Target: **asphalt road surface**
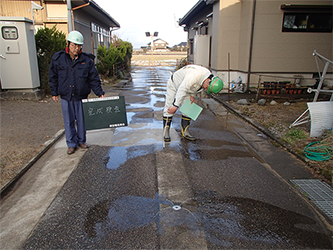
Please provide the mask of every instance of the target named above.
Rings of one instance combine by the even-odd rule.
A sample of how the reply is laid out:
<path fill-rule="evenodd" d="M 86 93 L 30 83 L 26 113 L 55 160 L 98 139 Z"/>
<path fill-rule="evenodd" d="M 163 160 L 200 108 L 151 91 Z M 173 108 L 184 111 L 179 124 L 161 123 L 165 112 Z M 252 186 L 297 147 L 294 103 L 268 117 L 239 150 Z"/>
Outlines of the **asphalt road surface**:
<path fill-rule="evenodd" d="M 286 152 L 271 145 L 267 138 L 204 95 L 197 96 L 196 102 L 204 108 L 200 116 L 190 127 L 191 134 L 197 137 L 197 141 L 187 141 L 179 137 L 181 113 L 176 112 L 171 128 L 171 143 L 164 144 L 162 138 L 162 112 L 167 81 L 174 67 L 163 66 L 159 67 L 136 67 L 132 69 L 132 80 L 122 88 L 106 88 L 107 96 L 116 95 L 125 96 L 128 126 L 88 132 L 87 136 L 90 149 L 85 151 L 81 149 L 68 157 L 64 137 L 59 141 L 25 174 L 1 203 L 1 249 L 87 249 L 91 248 L 98 249 L 199 249 L 222 248 L 244 249 L 263 248 L 317 248 L 328 249 L 332 247 L 331 233 L 325 219 L 304 196 L 290 183 L 290 179 L 312 178 L 303 164 Z"/>

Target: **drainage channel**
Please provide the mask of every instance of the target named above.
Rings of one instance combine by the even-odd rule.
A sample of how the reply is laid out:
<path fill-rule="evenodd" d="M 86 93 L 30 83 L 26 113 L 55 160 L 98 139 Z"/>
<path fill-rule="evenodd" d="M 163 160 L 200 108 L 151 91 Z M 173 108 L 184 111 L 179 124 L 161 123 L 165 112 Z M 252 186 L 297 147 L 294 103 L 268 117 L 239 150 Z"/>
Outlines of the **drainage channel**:
<path fill-rule="evenodd" d="M 313 203 L 331 219 L 333 220 L 333 189 L 327 184 L 317 179 L 292 179 L 294 180 L 290 180 L 290 181 L 312 200 Z"/>

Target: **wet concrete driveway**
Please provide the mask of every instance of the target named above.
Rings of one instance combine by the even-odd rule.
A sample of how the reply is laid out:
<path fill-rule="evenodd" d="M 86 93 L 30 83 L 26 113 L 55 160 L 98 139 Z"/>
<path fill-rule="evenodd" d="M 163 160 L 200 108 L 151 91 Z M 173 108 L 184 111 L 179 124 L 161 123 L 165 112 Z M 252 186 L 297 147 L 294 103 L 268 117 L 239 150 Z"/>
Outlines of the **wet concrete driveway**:
<path fill-rule="evenodd" d="M 181 113 L 177 113 L 173 120 L 171 135 L 172 142 L 163 146 L 162 137 L 162 112 L 167 80 L 173 67 L 137 67 L 132 70 L 132 81 L 121 89 L 113 88 L 113 94 L 125 95 L 128 122 L 128 126 L 114 129 L 88 132 L 88 141 L 92 147 L 82 155 L 78 164 L 42 216 L 27 239 L 20 245 L 23 249 L 132 249 L 136 248 L 149 249 L 196 249 L 219 248 L 249 249 L 258 248 L 330 248 L 332 244 L 329 231 L 313 208 L 285 178 L 310 177 L 300 163 L 285 152 L 281 152 L 277 149 L 262 146 L 269 143 L 265 138 L 254 138 L 250 144 L 239 134 L 251 136 L 249 125 L 222 109 L 218 115 L 213 115 L 206 98 L 198 98 L 196 102 L 204 108 L 203 112 L 190 128 L 191 133 L 199 139 L 195 141 L 187 141 L 179 137 Z M 264 161 L 269 154 L 279 155 L 278 163 Z M 290 173 L 285 173 L 285 166 L 290 166 Z"/>

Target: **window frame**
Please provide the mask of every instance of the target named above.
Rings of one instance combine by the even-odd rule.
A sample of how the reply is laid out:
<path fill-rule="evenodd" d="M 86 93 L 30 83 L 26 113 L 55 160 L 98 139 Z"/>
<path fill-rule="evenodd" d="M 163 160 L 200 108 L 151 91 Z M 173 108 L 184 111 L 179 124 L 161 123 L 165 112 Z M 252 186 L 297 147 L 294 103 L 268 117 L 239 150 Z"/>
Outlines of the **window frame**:
<path fill-rule="evenodd" d="M 188 44 L 189 42 L 189 49 L 188 47 L 189 51 L 189 55 L 193 55 L 194 53 L 194 39 L 189 39 Z"/>
<path fill-rule="evenodd" d="M 332 21 L 333 19 L 333 5 L 309 5 L 287 4 L 281 4 L 281 10 L 283 11 L 282 28 L 282 32 L 291 32 L 322 33 L 332 33 L 333 29 Z M 294 20 L 289 17 L 289 25 L 294 25 L 297 27 L 286 27 L 286 23 L 288 20 L 285 18 L 288 16 L 294 16 Z M 317 28 L 315 27 L 321 25 L 324 27 Z M 323 15 L 325 18 L 323 22 Z"/>
<path fill-rule="evenodd" d="M 282 26 L 282 32 L 304 32 L 319 33 L 317 32 L 324 33 L 332 33 L 332 15 L 329 13 L 322 13 L 314 12 L 316 13 L 310 12 L 284 12 Z M 324 14 L 326 18 L 323 22 L 327 21 L 326 25 L 330 25 L 330 27 L 318 28 L 311 28 L 313 23 L 316 21 L 322 21 L 323 16 Z M 290 28 L 286 27 L 286 21 L 287 23 L 286 17 L 289 16 L 293 16 L 295 17 L 294 24 L 296 24 L 297 28 Z M 321 15 L 321 19 L 316 16 Z M 303 25 L 304 27 L 301 26 Z"/>
<path fill-rule="evenodd" d="M 109 31 L 97 24 L 92 22 L 91 25 L 91 32 L 92 30 L 93 34 L 96 34 L 97 40 L 98 45 L 104 46 L 102 45 L 109 47 L 111 40 L 110 31 Z"/>
<path fill-rule="evenodd" d="M 2 36 L 3 39 L 6 40 L 18 40 L 19 36 L 17 27 L 15 26 L 3 26 L 1 30 Z M 14 38 L 13 34 L 17 35 Z M 6 31 L 6 29 L 8 29 L 8 34 Z M 14 30 L 15 30 L 15 33 L 11 32 Z M 5 35 L 7 34 L 7 36 Z"/>

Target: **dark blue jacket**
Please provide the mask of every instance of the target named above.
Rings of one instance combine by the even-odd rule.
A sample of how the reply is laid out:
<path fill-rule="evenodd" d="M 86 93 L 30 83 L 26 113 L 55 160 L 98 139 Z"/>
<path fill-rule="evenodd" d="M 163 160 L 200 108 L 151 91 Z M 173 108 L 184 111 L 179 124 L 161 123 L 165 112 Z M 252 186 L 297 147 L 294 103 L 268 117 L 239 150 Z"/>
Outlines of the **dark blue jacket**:
<path fill-rule="evenodd" d="M 77 60 L 73 62 L 73 61 L 65 49 L 55 53 L 52 58 L 50 65 L 49 72 L 49 83 L 52 96 L 56 96 L 60 95 L 62 99 L 68 100 L 69 101 L 72 97 L 78 100 L 86 99 L 92 90 L 98 97 L 105 94 L 101 86 L 101 82 L 97 71 L 95 65 L 93 61 L 94 55 L 85 53 L 80 53 Z"/>

